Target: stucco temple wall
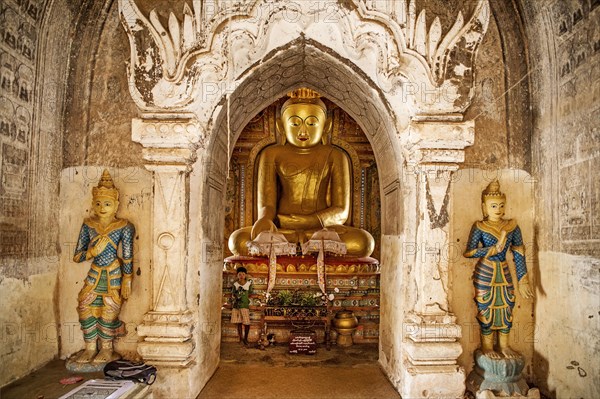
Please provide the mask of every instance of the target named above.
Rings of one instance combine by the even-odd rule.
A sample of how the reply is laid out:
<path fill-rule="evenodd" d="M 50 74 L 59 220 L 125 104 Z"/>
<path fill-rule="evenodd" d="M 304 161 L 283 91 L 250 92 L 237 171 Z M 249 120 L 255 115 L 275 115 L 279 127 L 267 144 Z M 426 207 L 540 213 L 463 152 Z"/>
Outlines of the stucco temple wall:
<path fill-rule="evenodd" d="M 31 276 L 25 281 L 13 278 L 0 278 L 0 301 L 2 308 L 0 315 L 0 363 L 3 371 L 0 377 L 0 386 L 4 385 L 27 374 L 27 373 L 54 358 L 58 350 L 57 321 L 55 311 L 56 302 L 54 298 L 57 283 L 57 272 L 50 272 Z"/>
<path fill-rule="evenodd" d="M 379 336 L 379 362 L 393 385 L 400 390 L 402 373 L 401 367 L 403 363 L 402 345 L 405 339 L 404 315 L 410 309 L 407 300 L 410 294 L 407 290 L 398 287 L 406 287 L 410 268 L 401 261 L 405 258 L 403 251 L 405 240 L 400 236 L 383 235 L 382 240 L 381 274 L 380 278 L 381 290 L 385 292 L 394 292 L 396 295 L 382 295 L 380 299 L 380 313 L 388 316 L 381 318 Z"/>
<path fill-rule="evenodd" d="M 537 379 L 541 381 L 551 395 L 557 398 L 568 397 L 598 397 L 600 393 L 600 367 L 598 342 L 599 296 L 598 271 L 600 267 L 600 259 L 545 251 L 539 253 L 540 273 L 536 305 L 534 369 Z"/>
<path fill-rule="evenodd" d="M 7 384 L 42 366 L 56 356 L 58 351 L 57 330 L 58 326 L 56 302 L 58 261 L 61 248 L 58 244 L 59 178 L 62 162 L 62 120 L 67 76 L 71 35 L 75 15 L 64 0 L 51 1 L 3 1 L 0 8 L 0 259 L 0 387 Z"/>
<path fill-rule="evenodd" d="M 600 4 L 596 1 L 557 0 L 540 2 L 522 2 L 522 11 L 529 43 L 529 59 L 531 74 L 533 124 L 532 143 L 533 175 L 536 179 L 536 214 L 535 223 L 539 268 L 535 313 L 536 317 L 533 368 L 536 381 L 544 394 L 555 398 L 574 397 L 600 397 L 600 235 L 600 130 Z"/>

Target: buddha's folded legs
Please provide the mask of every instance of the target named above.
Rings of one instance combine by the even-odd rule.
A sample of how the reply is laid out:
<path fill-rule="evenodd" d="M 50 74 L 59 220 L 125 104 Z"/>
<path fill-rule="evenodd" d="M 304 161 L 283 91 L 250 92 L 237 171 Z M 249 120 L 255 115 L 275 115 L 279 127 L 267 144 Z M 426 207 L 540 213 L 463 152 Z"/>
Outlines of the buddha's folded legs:
<path fill-rule="evenodd" d="M 337 232 L 341 240 L 346 244 L 348 257 L 363 257 L 368 256 L 374 251 L 374 240 L 371 234 L 365 230 L 343 225 L 328 226 L 328 228 Z M 245 227 L 235 231 L 230 237 L 228 244 L 230 251 L 235 255 L 248 256 L 247 243 L 251 241 L 251 233 L 252 227 Z M 283 234 L 290 243 L 297 243 L 301 244 L 308 241 L 317 230 L 303 231 L 284 229 L 279 229 L 278 232 Z"/>
<path fill-rule="evenodd" d="M 342 225 L 336 225 L 327 227 L 337 232 L 341 240 L 346 244 L 347 250 L 346 255 L 352 257 L 363 257 L 370 256 L 374 250 L 375 242 L 373 237 L 368 231 L 358 228 Z"/>
<path fill-rule="evenodd" d="M 228 243 L 228 247 L 231 252 L 235 255 L 249 256 L 247 245 L 247 243 L 251 241 L 251 233 L 252 227 L 248 226 L 237 230 L 233 232 L 229 238 Z"/>

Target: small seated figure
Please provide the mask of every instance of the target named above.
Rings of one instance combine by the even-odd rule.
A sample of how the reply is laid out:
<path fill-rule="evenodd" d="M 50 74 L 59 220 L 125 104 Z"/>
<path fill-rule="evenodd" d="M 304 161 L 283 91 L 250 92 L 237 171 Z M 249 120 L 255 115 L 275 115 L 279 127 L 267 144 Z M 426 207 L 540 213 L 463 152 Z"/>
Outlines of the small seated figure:
<path fill-rule="evenodd" d="M 277 121 L 277 130 L 283 137 L 284 143 L 268 147 L 260 155 L 258 164 L 257 189 L 258 218 L 252 227 L 246 227 L 235 231 L 229 238 L 229 249 L 236 255 L 248 255 L 246 244 L 263 231 L 268 231 L 275 226 L 286 238 L 289 242 L 302 244 L 310 239 L 313 233 L 324 228 L 335 230 L 347 247 L 347 255 L 354 257 L 365 257 L 370 255 L 374 248 L 374 240 L 370 233 L 362 229 L 344 225 L 349 217 L 351 205 L 351 177 L 350 164 L 347 154 L 340 149 L 325 142 L 324 132 L 330 130 L 332 121 L 327 116 L 327 110 L 318 93 L 310 89 L 302 88 L 287 94 L 291 97 L 282 105 L 281 116 Z"/>
<path fill-rule="evenodd" d="M 508 220 L 503 218 L 505 211 L 506 197 L 500 190 L 500 186 L 497 180 L 490 183 L 482 193 L 482 208 L 484 219 L 473 224 L 464 256 L 470 258 L 478 258 L 473 277 L 473 282 L 475 289 L 475 300 L 478 312 L 477 319 L 480 326 L 481 338 L 481 349 L 483 354 L 493 359 L 510 358 L 517 358 L 518 354 L 509 347 L 509 334 L 512 327 L 513 317 L 512 313 L 515 302 L 514 287 L 511 275 L 506 260 L 506 254 L 510 248 L 513 254 L 519 290 L 522 296 L 527 299 L 533 298 L 534 294 L 529 284 L 525 253 L 521 231 L 515 220 Z M 494 350 L 494 333 L 498 333 L 498 352 Z"/>
<path fill-rule="evenodd" d="M 135 227 L 125 219 L 115 218 L 119 203 L 119 194 L 108 171 L 105 169 L 97 187 L 92 190 L 93 197 L 92 204 L 95 216 L 85 219 L 81 228 L 73 260 L 79 263 L 92 260 L 84 285 L 78 296 L 78 312 L 85 343 L 85 349 L 75 361 L 79 363 L 105 363 L 120 358 L 113 350 L 113 341 L 116 336 L 124 335 L 125 331 L 123 323 L 118 319 L 123 299 L 128 299 L 131 292 L 133 265 L 133 242 L 135 234 Z M 118 257 L 117 250 L 120 243 L 122 250 L 122 258 Z M 100 349 L 98 353 L 98 342 Z"/>

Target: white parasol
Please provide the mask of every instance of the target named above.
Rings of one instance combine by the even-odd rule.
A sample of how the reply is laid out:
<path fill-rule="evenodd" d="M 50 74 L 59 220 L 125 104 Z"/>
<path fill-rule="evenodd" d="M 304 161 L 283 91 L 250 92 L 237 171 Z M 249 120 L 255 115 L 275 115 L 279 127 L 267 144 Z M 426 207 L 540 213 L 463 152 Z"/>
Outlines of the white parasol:
<path fill-rule="evenodd" d="M 347 249 L 345 243 L 341 241 L 340 237 L 336 231 L 325 228 L 314 233 L 309 241 L 302 244 L 302 250 L 303 254 L 318 252 L 317 263 L 317 270 L 319 287 L 326 296 L 325 277 L 325 270 L 324 253 L 328 252 L 333 254 L 342 255 L 346 254 Z"/>
<path fill-rule="evenodd" d="M 296 244 L 289 243 L 283 234 L 277 232 L 272 230 L 259 233 L 256 239 L 247 243 L 248 251 L 252 256 L 269 255 L 269 273 L 267 289 L 268 294 L 273 288 L 275 284 L 277 263 L 276 262 L 276 255 L 296 255 Z"/>

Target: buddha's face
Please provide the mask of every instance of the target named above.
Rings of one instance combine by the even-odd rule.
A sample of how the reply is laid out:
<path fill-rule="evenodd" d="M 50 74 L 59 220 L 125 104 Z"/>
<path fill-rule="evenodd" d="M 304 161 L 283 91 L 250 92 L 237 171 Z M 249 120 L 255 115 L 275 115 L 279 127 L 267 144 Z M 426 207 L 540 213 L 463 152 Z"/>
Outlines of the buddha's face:
<path fill-rule="evenodd" d="M 502 219 L 505 213 L 505 208 L 506 200 L 501 198 L 490 198 L 484 200 L 483 207 L 483 212 L 488 218 L 488 220 L 493 222 L 498 221 Z"/>
<path fill-rule="evenodd" d="M 313 104 L 303 103 L 290 105 L 282 112 L 281 120 L 286 138 L 288 143 L 299 148 L 310 148 L 320 143 L 323 135 L 326 118 L 324 110 L 320 106 Z"/>
<path fill-rule="evenodd" d="M 99 218 L 104 219 L 112 219 L 115 215 L 118 208 L 119 202 L 112 198 L 108 197 L 95 197 L 92 203 L 93 209 L 95 213 Z"/>

